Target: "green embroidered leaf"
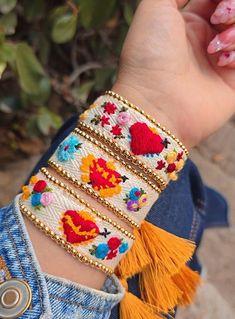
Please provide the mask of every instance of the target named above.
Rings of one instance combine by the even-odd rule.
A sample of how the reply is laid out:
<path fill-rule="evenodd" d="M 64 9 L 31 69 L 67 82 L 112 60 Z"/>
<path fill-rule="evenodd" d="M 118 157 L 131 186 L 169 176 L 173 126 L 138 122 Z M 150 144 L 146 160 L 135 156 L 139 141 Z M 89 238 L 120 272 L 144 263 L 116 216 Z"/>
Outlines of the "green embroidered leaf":
<path fill-rule="evenodd" d="M 80 21 L 82 26 L 86 28 L 100 27 L 102 25 L 113 15 L 117 2 L 116 0 L 80 0 Z"/>
<path fill-rule="evenodd" d="M 6 14 L 8 13 L 16 6 L 17 0 L 0 0 L 0 11 L 1 13 Z"/>
<path fill-rule="evenodd" d="M 15 33 L 15 29 L 17 24 L 17 17 L 15 13 L 13 12 L 11 12 L 7 14 L 2 16 L 0 19 L 0 29 L 7 35 L 11 35 Z"/>

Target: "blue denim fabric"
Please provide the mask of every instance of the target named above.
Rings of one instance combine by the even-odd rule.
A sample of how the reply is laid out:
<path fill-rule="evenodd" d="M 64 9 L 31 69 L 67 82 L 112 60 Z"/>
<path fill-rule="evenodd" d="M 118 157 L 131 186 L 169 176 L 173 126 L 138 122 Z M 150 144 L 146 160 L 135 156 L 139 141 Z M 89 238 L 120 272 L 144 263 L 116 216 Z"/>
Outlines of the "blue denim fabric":
<path fill-rule="evenodd" d="M 112 308 L 123 298 L 124 291 L 118 280 L 114 276 L 107 279 L 103 291 L 99 291 L 82 286 L 61 278 L 53 277 L 52 275 L 44 274 L 41 270 L 26 230 L 18 205 L 18 198 L 16 198 L 14 203 L 0 210 L 0 255 L 4 260 L 13 278 L 25 280 L 29 285 L 32 291 L 32 306 L 19 318 L 24 319 L 73 319 L 109 319 Z"/>
<path fill-rule="evenodd" d="M 162 193 L 159 199 L 152 207 L 147 217 L 150 222 L 168 231 L 181 237 L 192 239 L 199 245 L 205 228 L 217 226 L 228 226 L 228 208 L 225 199 L 215 191 L 203 185 L 203 183 L 196 167 L 190 160 L 188 160 L 177 182 L 171 183 L 167 189 Z M 120 299 L 121 291 L 117 283 L 112 285 L 107 281 L 106 288 L 110 294 L 103 296 L 106 300 L 97 298 L 97 292 L 85 288 L 48 275 L 42 275 L 35 258 L 32 260 L 24 260 L 25 255 L 21 256 L 25 268 L 30 267 L 37 269 L 38 279 L 42 284 L 42 295 L 39 299 L 38 290 L 35 298 L 39 302 L 42 297 L 41 309 L 39 304 L 34 310 L 38 307 L 38 311 L 42 314 L 46 311 L 47 305 L 50 303 L 54 318 L 81 318 L 87 319 L 94 318 L 98 319 L 103 318 L 118 319 L 119 315 L 118 306 L 113 309 L 110 316 L 110 310 Z M 51 146 L 38 163 L 32 173 L 36 173 L 41 166 L 47 166 L 47 161 L 54 152 L 58 145 L 76 126 L 78 114 L 65 123 L 52 142 Z M 83 298 L 89 300 L 90 293 L 97 300 L 96 307 L 96 314 L 92 318 L 91 309 L 87 309 L 83 316 L 77 317 L 83 302 Z M 129 290 L 139 297 L 138 282 L 137 276 L 129 280 Z M 8 252 L 4 250 L 0 243 L 2 252 L 7 256 L 7 261 L 12 266 L 14 259 L 14 246 L 8 247 Z M 189 266 L 195 270 L 201 271 L 201 267 L 196 252 Z M 1 215 L 12 216 L 13 206 L 1 210 Z M 3 241 L 9 238 L 6 233 L 6 227 L 1 224 L 0 234 L 3 233 Z M 31 273 L 27 275 L 34 285 L 37 278 Z M 97 309 L 107 309 L 106 307 L 110 308 L 102 315 Z M 22 236 L 21 232 L 12 226 L 14 231 L 18 235 Z M 38 318 L 36 313 L 30 317 L 24 316 L 21 318 Z M 74 295 L 78 296 L 77 300 L 78 304 L 74 304 Z M 15 270 L 17 275 L 19 275 L 19 263 Z M 30 251 L 33 256 L 32 249 L 29 243 Z M 9 217 L 11 221 L 14 217 Z"/>

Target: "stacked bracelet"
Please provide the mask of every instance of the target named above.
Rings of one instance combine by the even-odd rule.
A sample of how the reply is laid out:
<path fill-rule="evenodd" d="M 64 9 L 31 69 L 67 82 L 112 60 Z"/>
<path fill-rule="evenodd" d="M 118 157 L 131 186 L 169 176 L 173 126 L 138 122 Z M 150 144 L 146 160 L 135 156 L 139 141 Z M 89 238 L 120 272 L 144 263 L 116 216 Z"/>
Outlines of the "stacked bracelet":
<path fill-rule="evenodd" d="M 114 147 L 121 152 L 124 157 L 129 159 L 146 173 L 163 190 L 170 180 L 176 180 L 178 173 L 183 167 L 188 154 L 187 150 L 177 138 L 143 111 L 118 95 L 112 91 L 108 91 L 105 95 L 98 98 L 91 106 L 91 107 L 80 116 L 80 127 L 89 132 L 95 134 L 97 138 Z"/>
<path fill-rule="evenodd" d="M 132 170 L 131 166 L 127 164 L 117 157 L 103 145 L 98 142 L 94 139 L 81 131 L 77 130 L 70 134 L 59 146 L 57 150 L 50 159 L 48 163 L 52 167 L 61 175 L 71 181 L 82 190 L 89 189 L 88 193 L 95 193 L 96 198 L 105 199 L 111 209 L 111 207 L 119 208 L 120 213 L 118 217 L 121 217 L 135 227 L 137 227 L 147 214 L 149 210 L 149 205 L 152 205 L 158 197 L 160 190 L 159 188 L 155 188 L 151 182 L 147 180 L 140 174 Z M 74 148 L 72 153 L 72 147 Z"/>
<path fill-rule="evenodd" d="M 122 319 L 129 319 L 134 308 L 136 311 L 135 318 L 161 318 L 165 314 L 171 313 L 178 304 L 186 305 L 192 300 L 196 287 L 200 281 L 198 274 L 189 269 L 186 264 L 192 256 L 195 248 L 194 243 L 169 233 L 146 221 L 145 218 L 152 206 L 166 187 L 170 180 L 176 180 L 188 156 L 188 151 L 178 139 L 143 111 L 114 92 L 109 91 L 94 102 L 88 110 L 81 115 L 77 128 L 60 144 L 48 162 L 49 166 L 65 180 L 60 182 L 44 168 L 33 178 L 28 186 L 24 186 L 20 204 L 21 211 L 40 229 L 80 261 L 98 269 L 109 275 L 115 271 L 125 286 L 128 278 L 140 273 L 140 293 L 144 304 L 128 292 L 120 307 Z M 113 220 L 94 208 L 70 187 L 69 183 L 96 200 L 132 228 L 133 234 Z"/>
<path fill-rule="evenodd" d="M 33 177 L 28 187 L 24 188 L 24 192 L 20 204 L 22 211 L 27 216 L 42 230 L 48 234 L 52 239 L 56 239 L 64 248 L 82 261 L 88 264 L 98 268 L 109 274 L 113 273 L 115 267 L 124 254 L 131 248 L 133 241 L 135 237 L 130 233 L 111 219 L 99 212 L 67 186 L 48 173 L 47 169 L 43 168 L 40 173 Z"/>

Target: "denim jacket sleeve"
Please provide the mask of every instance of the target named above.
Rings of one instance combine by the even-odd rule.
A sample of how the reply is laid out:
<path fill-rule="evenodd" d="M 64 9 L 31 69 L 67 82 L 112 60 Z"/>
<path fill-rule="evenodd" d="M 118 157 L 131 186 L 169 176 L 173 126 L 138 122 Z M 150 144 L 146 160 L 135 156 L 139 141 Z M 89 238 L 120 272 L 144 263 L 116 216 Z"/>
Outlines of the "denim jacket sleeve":
<path fill-rule="evenodd" d="M 18 195 L 14 202 L 7 207 L 0 209 L 0 256 L 4 266 L 0 262 L 0 267 L 8 270 L 11 277 L 18 280 L 22 280 L 28 284 L 32 293 L 32 298 L 30 307 L 21 315 L 16 318 L 29 319 L 34 319 L 38 318 L 45 319 L 49 319 L 53 318 L 60 319 L 72 318 L 77 319 L 106 319 L 110 318 L 112 308 L 119 303 L 124 294 L 123 288 L 115 276 L 109 277 L 106 281 L 102 291 L 88 288 L 78 284 L 73 283 L 62 278 L 58 278 L 48 274 L 43 273 L 37 260 L 26 230 L 18 205 Z M 11 317 L 4 317 L 1 313 L 2 310 L 0 305 L 0 318 L 13 318 Z M 4 278 L 5 282 L 9 279 Z"/>

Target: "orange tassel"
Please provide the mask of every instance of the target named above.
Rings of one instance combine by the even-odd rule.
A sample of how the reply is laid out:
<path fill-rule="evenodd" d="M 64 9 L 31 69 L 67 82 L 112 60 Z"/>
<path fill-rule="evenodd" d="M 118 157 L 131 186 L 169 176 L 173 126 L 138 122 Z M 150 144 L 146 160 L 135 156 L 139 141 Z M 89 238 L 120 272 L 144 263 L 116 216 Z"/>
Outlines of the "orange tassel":
<path fill-rule="evenodd" d="M 124 257 L 120 262 L 115 271 L 118 277 L 123 278 L 130 278 L 135 275 L 141 272 L 145 267 L 151 263 L 151 260 L 149 255 L 144 246 L 140 236 L 140 232 L 138 230 L 134 230 L 135 240 L 133 245 L 131 249 Z"/>
<path fill-rule="evenodd" d="M 167 276 L 169 277 L 179 272 L 179 270 L 186 262 L 190 260 L 194 252 L 195 248 L 195 244 L 191 241 L 181 238 L 157 227 L 146 221 L 143 221 L 140 230 L 142 239 L 146 250 L 150 256 L 156 268 L 156 275 L 158 279 L 163 278 Z"/>
<path fill-rule="evenodd" d="M 187 266 L 182 267 L 182 268 L 179 273 L 175 274 L 172 278 L 173 282 L 177 285 L 182 292 L 182 296 L 179 301 L 179 305 L 184 306 L 188 305 L 192 303 L 196 294 L 196 291 L 198 287 L 201 283 L 201 279 L 199 273 L 192 270 Z"/>
<path fill-rule="evenodd" d="M 163 319 L 163 316 L 160 314 L 155 314 L 152 309 L 151 307 L 150 307 L 134 295 L 127 291 L 123 299 L 120 304 L 120 318 L 123 319 Z M 123 283 L 125 287 L 127 287 L 127 283 L 126 282 L 122 280 L 122 284 Z"/>
<path fill-rule="evenodd" d="M 152 268 L 149 266 L 144 269 L 140 276 L 140 286 L 141 298 L 158 312 L 167 313 L 173 310 L 178 303 L 178 302 L 182 297 L 182 292 L 172 280 L 170 277 L 162 279 L 158 279 L 156 269 L 153 264 Z"/>

